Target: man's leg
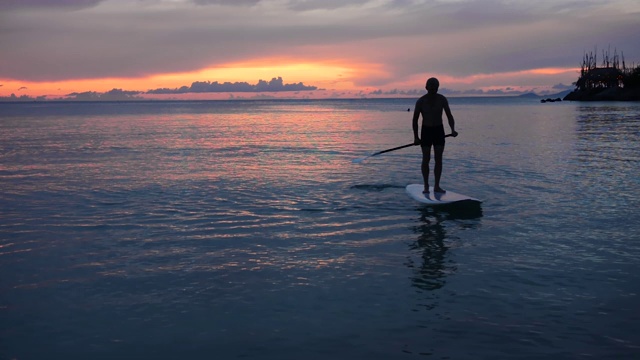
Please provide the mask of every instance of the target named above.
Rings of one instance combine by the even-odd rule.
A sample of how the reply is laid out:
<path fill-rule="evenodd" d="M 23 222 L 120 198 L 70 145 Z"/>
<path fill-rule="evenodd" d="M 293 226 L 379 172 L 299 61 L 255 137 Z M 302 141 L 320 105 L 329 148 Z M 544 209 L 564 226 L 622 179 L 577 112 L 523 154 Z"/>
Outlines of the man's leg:
<path fill-rule="evenodd" d="M 431 147 L 429 146 L 423 146 L 421 147 L 423 156 L 422 160 L 421 169 L 423 177 L 424 183 L 424 193 L 428 193 L 429 191 L 429 187 L 428 183 L 429 179 L 429 173 L 430 153 Z"/>
<path fill-rule="evenodd" d="M 435 179 L 434 192 L 446 193 L 446 191 L 440 187 L 440 181 L 442 173 L 442 169 L 443 165 L 442 164 L 444 148 L 444 145 L 434 145 L 434 161 L 435 159 L 434 174 Z"/>

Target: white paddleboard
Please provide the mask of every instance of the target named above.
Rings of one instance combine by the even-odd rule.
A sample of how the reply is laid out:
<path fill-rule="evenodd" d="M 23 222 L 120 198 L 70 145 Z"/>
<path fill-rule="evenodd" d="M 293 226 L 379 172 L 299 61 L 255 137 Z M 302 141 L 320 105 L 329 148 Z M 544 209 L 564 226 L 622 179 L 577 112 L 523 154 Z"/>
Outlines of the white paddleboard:
<path fill-rule="evenodd" d="M 432 205 L 443 205 L 463 201 L 481 202 L 481 200 L 465 195 L 454 192 L 450 190 L 446 190 L 446 193 L 437 193 L 433 191 L 433 187 L 429 187 L 429 193 L 423 193 L 424 188 L 424 184 L 411 184 L 406 186 L 406 191 L 409 196 L 415 200 L 422 203 Z"/>

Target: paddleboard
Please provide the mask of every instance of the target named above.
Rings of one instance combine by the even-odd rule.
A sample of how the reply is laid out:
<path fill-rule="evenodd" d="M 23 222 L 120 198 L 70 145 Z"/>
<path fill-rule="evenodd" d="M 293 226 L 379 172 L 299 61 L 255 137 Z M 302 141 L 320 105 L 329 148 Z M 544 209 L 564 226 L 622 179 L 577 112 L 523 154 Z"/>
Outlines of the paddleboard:
<path fill-rule="evenodd" d="M 406 186 L 406 191 L 409 196 L 415 200 L 422 203 L 432 205 L 442 205 L 465 201 L 477 202 L 479 203 L 482 201 L 475 198 L 448 190 L 444 193 L 437 193 L 433 191 L 433 187 L 429 187 L 429 193 L 423 193 L 424 188 L 424 184 L 411 184 Z"/>

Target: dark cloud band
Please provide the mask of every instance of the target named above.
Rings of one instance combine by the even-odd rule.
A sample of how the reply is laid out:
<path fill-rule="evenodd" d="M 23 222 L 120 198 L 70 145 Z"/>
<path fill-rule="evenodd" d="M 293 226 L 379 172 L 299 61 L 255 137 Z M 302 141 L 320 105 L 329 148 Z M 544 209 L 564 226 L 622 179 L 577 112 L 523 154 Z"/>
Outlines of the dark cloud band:
<path fill-rule="evenodd" d="M 294 84 L 284 84 L 283 79 L 280 76 L 268 82 L 260 79 L 257 84 L 250 84 L 246 82 L 226 82 L 222 83 L 216 82 L 194 82 L 189 86 L 183 86 L 175 89 L 161 88 L 147 91 L 146 94 L 174 94 L 197 93 L 209 93 L 232 92 L 275 92 L 298 91 L 311 91 L 319 89 L 314 86 L 309 86 L 305 85 L 301 82 Z"/>

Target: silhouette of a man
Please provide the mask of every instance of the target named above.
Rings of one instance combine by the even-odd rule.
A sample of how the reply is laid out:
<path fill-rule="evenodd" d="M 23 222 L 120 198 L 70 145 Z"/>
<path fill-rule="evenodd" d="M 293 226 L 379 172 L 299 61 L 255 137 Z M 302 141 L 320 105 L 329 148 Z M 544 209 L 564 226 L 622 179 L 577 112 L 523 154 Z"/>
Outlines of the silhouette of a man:
<path fill-rule="evenodd" d="M 439 81 L 435 78 L 429 78 L 426 83 L 426 89 L 428 93 L 417 100 L 415 107 L 412 121 L 414 137 L 414 144 L 421 145 L 423 157 L 421 167 L 422 174 L 424 179 L 424 193 L 429 193 L 429 187 L 428 183 L 429 175 L 429 166 L 431 154 L 431 149 L 433 146 L 435 163 L 434 170 L 434 192 L 445 193 L 446 191 L 440 187 L 440 180 L 442 172 L 442 161 L 445 144 L 445 135 L 442 116 L 443 110 L 447 117 L 452 136 L 456 137 L 458 134 L 455 130 L 455 122 L 453 117 L 446 97 L 437 93 L 439 86 Z M 421 114 L 423 121 L 420 136 L 418 136 L 418 119 Z"/>

